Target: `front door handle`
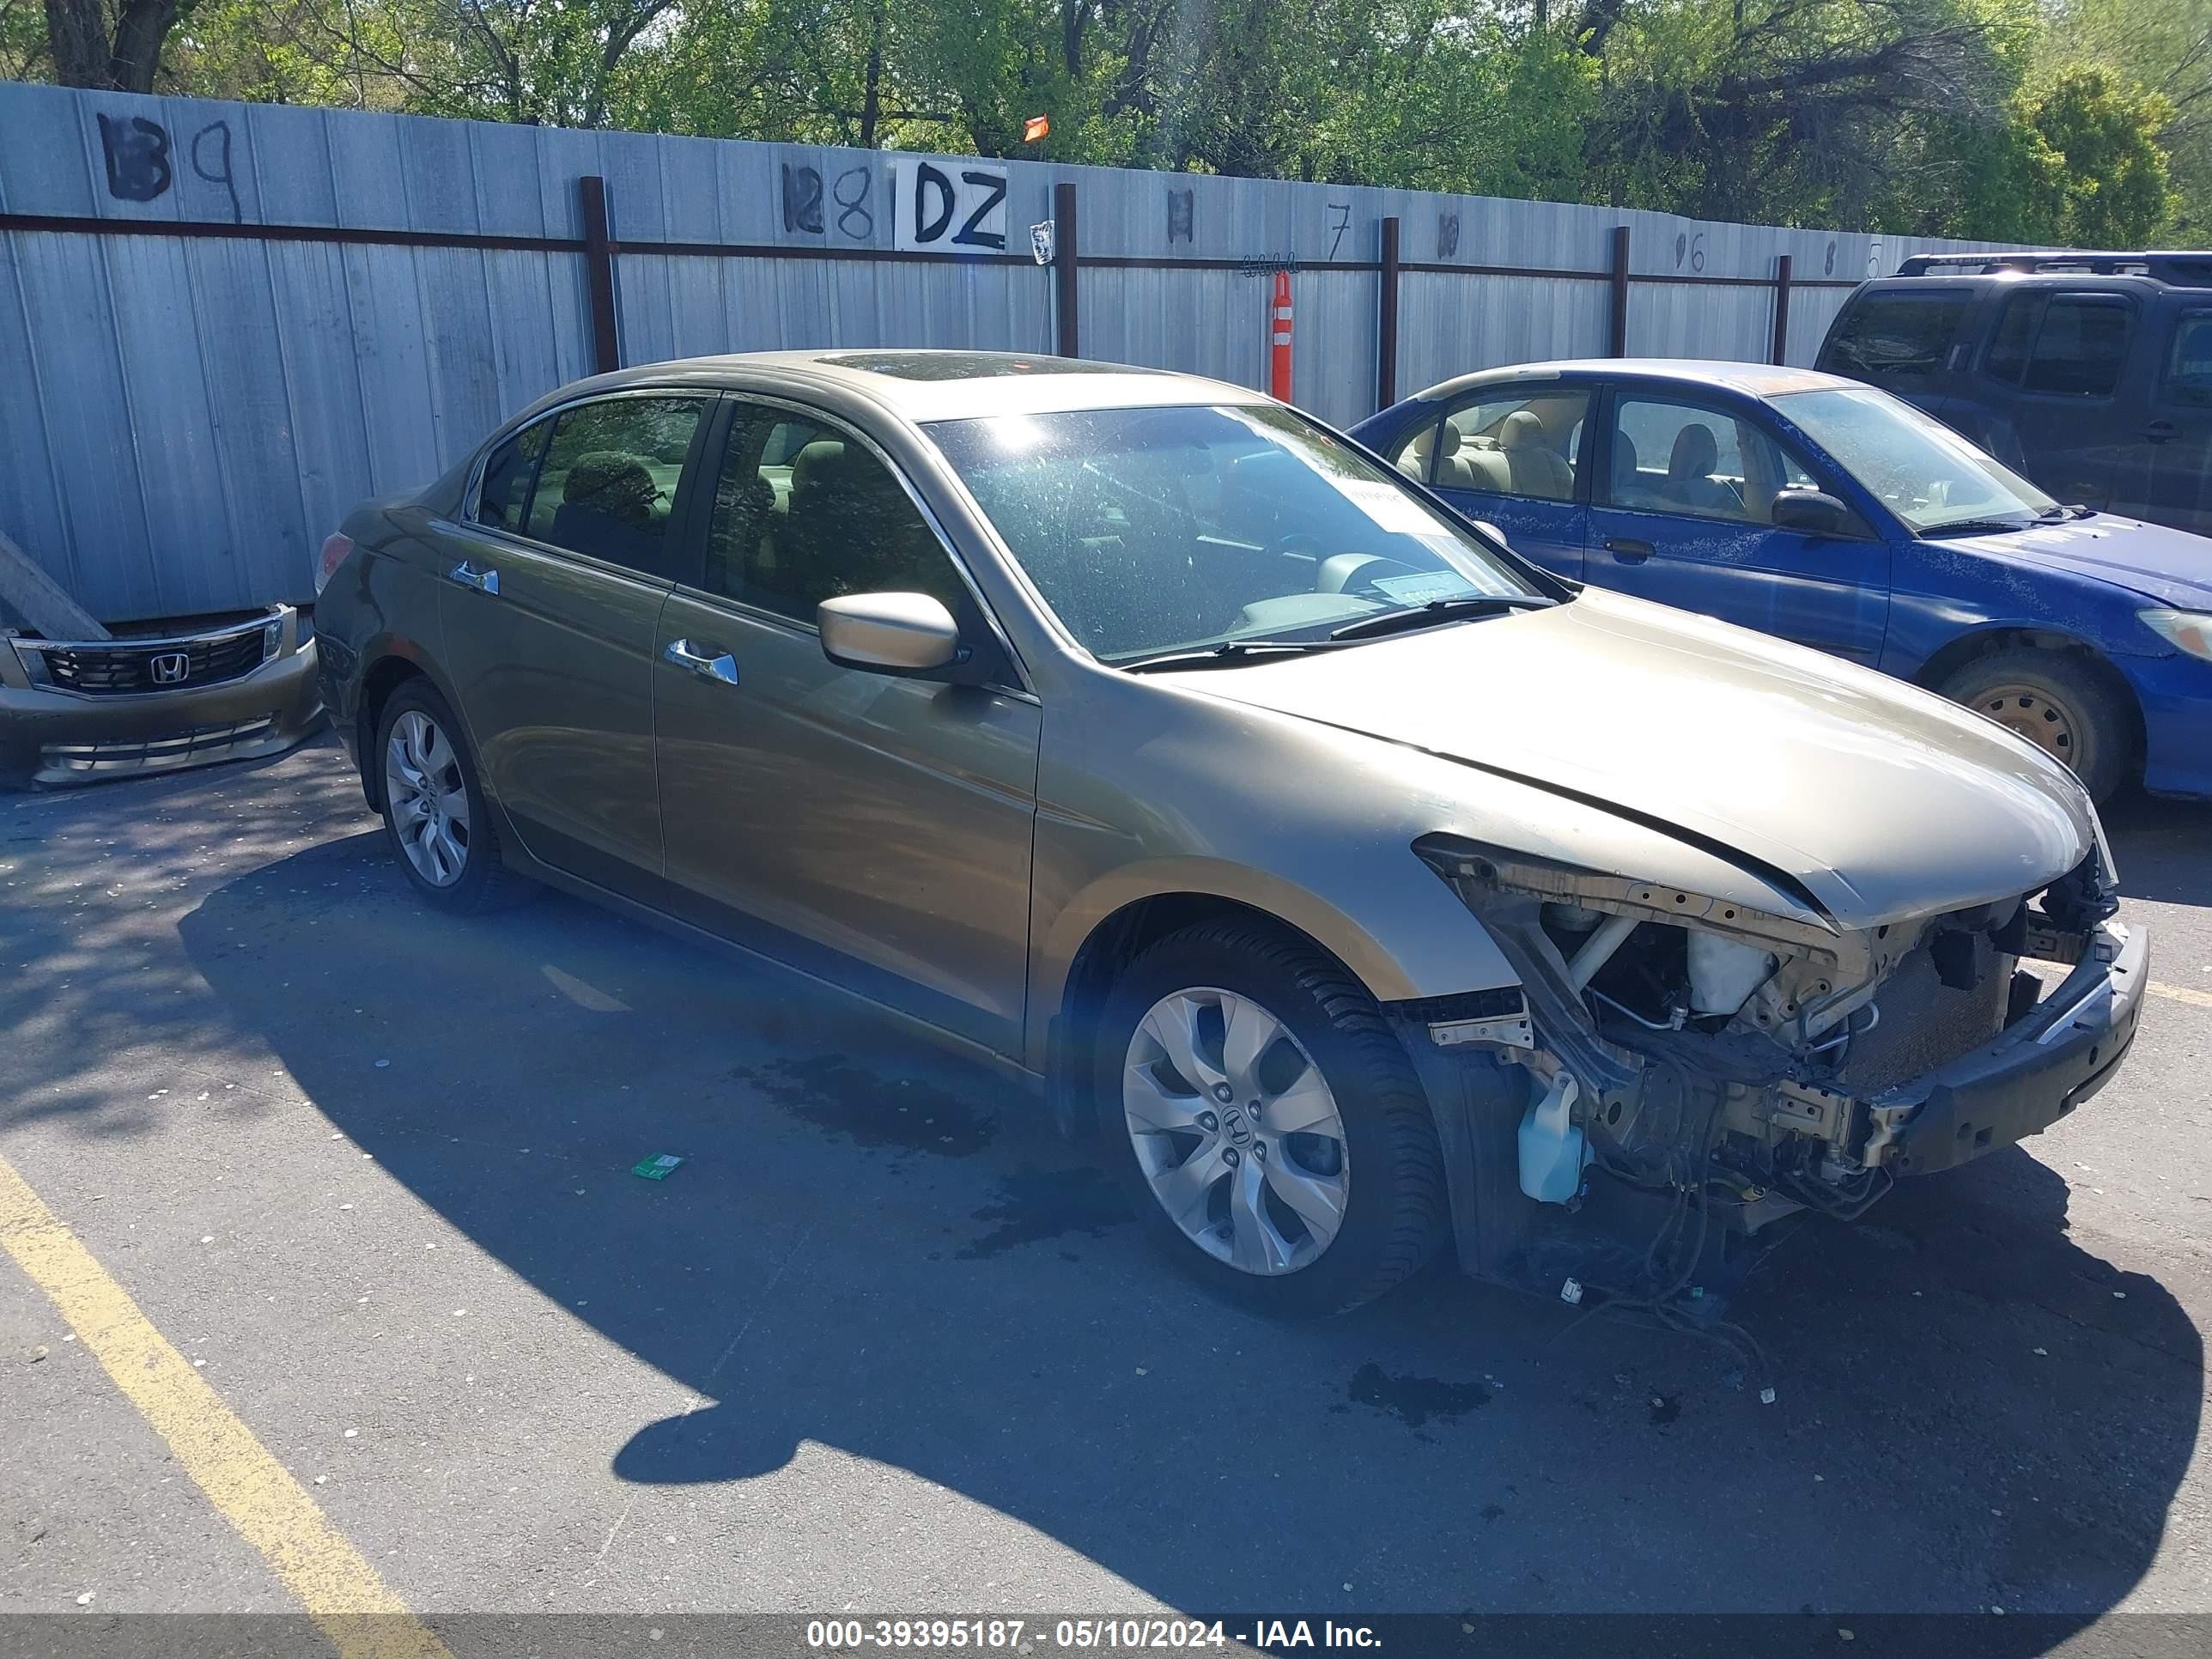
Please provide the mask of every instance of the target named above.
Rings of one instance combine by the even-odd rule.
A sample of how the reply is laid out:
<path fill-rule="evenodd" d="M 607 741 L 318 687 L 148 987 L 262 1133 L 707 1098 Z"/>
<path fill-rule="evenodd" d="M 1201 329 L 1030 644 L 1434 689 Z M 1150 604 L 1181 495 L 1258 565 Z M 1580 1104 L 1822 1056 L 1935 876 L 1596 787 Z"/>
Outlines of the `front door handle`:
<path fill-rule="evenodd" d="M 2148 441 L 2154 444 L 2160 444 L 2168 441 L 2177 434 L 2177 428 L 2172 421 L 2161 419 L 2152 422 L 2145 429 L 2143 435 Z"/>
<path fill-rule="evenodd" d="M 496 569 L 476 568 L 471 562 L 464 560 L 449 573 L 453 580 L 492 596 L 497 596 L 500 592 L 499 576 Z"/>
<path fill-rule="evenodd" d="M 668 644 L 664 652 L 665 661 L 697 675 L 733 686 L 738 684 L 738 671 L 733 657 L 710 646 L 696 648 L 689 639 L 678 639 Z"/>
<path fill-rule="evenodd" d="M 1622 538 L 1607 538 L 1603 544 L 1604 549 L 1613 555 L 1617 562 L 1624 563 L 1641 563 L 1651 557 L 1656 549 L 1651 543 L 1639 539 Z"/>

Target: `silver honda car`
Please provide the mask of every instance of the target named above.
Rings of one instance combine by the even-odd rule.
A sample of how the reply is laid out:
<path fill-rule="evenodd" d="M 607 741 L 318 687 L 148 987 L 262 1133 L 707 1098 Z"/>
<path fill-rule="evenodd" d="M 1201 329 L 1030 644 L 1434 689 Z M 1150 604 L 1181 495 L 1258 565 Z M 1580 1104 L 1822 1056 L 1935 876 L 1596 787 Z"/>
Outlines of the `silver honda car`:
<path fill-rule="evenodd" d="M 433 904 L 485 910 L 532 878 L 781 962 L 931 1025 L 1026 1078 L 1067 1127 L 1095 1129 L 1164 1248 L 1219 1290 L 1285 1312 L 1343 1310 L 1395 1285 L 1449 1237 L 1468 1271 L 1528 1281 L 1606 1206 L 1657 1218 L 1644 1295 L 1680 1286 L 1681 1253 L 1807 1210 L 1855 1217 L 1899 1178 L 1944 1170 L 2043 1129 L 2112 1077 L 2136 1029 L 2147 941 L 2118 926 L 2112 864 L 2088 796 L 2061 763 L 1978 714 L 1807 648 L 1553 577 L 1339 434 L 1251 391 L 1190 377 L 1012 355 L 865 350 L 659 363 L 575 384 L 527 409 L 431 488 L 359 508 L 324 549 L 318 621 L 324 694 L 412 884 Z"/>

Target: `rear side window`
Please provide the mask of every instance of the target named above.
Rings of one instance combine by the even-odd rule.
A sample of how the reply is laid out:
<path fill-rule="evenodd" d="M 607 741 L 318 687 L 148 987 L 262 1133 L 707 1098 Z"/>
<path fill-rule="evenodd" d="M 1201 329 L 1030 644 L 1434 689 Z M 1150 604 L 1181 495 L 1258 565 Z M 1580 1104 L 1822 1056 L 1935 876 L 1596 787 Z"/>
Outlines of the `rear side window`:
<path fill-rule="evenodd" d="M 535 539 L 654 576 L 672 577 L 678 558 L 672 509 L 694 437 L 709 404 L 695 397 L 623 397 L 582 404 L 557 416 L 530 502 L 526 532 Z"/>
<path fill-rule="evenodd" d="M 2212 311 L 2185 312 L 2178 320 L 2164 367 L 2160 392 L 2160 401 L 2197 407 L 2212 406 Z"/>
<path fill-rule="evenodd" d="M 2134 307 L 2118 295 L 2021 292 L 2008 296 L 1983 360 L 1983 372 L 1990 378 L 2027 392 L 2099 398 L 2110 397 L 2118 386 L 2131 338 Z"/>
<path fill-rule="evenodd" d="M 1540 392 L 1493 392 L 1451 410 L 1441 427 L 1436 447 L 1434 481 L 1437 486 L 1560 501 L 1572 501 L 1577 483 L 1575 465 L 1589 400 L 1587 390 L 1556 387 Z"/>
<path fill-rule="evenodd" d="M 1826 371 L 1858 379 L 1897 392 L 1928 387 L 1940 372 L 1970 302 L 1969 292 L 1961 290 L 1872 291 L 1850 304 L 1824 344 L 1818 366 Z"/>
<path fill-rule="evenodd" d="M 495 451 L 484 466 L 474 520 L 477 523 L 513 532 L 521 532 L 526 524 L 530 490 L 551 427 L 550 421 L 539 421 L 514 435 Z"/>

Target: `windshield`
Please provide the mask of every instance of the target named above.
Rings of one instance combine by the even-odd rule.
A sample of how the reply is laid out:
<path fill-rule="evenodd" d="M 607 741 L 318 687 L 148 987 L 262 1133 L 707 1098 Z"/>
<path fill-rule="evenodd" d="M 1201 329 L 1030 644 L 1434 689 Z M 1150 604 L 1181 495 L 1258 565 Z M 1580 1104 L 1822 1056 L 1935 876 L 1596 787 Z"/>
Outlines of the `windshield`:
<path fill-rule="evenodd" d="M 2000 520 L 2025 524 L 2050 514 L 2057 504 L 2029 482 L 2008 470 L 1954 430 L 1900 399 L 1875 388 L 1840 387 L 1778 395 L 1771 403 L 1917 532 L 1937 532 L 1950 526 Z"/>
<path fill-rule="evenodd" d="M 1110 663 L 1243 640 L 1321 638 L 1352 619 L 1473 595 L 1526 597 L 1535 592 L 1516 569 L 1344 442 L 1286 410 L 1261 406 L 1185 406 L 1084 410 L 939 422 L 928 430 L 1061 623 L 1093 655 Z"/>

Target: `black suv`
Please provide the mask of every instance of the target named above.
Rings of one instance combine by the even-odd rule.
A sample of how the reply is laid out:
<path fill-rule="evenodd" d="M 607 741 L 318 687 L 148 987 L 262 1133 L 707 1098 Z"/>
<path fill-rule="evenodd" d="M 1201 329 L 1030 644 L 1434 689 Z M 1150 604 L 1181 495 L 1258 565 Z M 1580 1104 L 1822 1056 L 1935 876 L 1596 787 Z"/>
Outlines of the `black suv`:
<path fill-rule="evenodd" d="M 2063 501 L 2089 506 L 2202 534 L 2212 534 L 2212 252 L 2028 253 L 1911 256 L 1893 277 L 1870 279 L 1854 292 L 1830 329 L 1817 361 L 1819 368 L 1875 384 L 1920 405 Z"/>

